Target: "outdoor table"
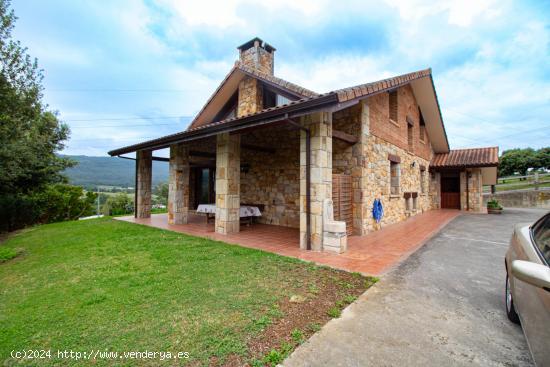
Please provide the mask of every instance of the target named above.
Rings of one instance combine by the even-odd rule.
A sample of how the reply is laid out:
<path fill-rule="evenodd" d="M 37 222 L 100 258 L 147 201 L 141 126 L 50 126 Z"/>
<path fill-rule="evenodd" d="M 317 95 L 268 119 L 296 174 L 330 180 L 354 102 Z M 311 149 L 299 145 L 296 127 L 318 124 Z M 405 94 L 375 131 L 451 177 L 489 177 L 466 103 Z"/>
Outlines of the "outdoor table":
<path fill-rule="evenodd" d="M 249 219 L 249 225 L 254 217 L 261 217 L 261 212 L 258 207 L 254 206 L 242 205 L 239 211 L 240 218 L 245 218 Z M 216 204 L 200 204 L 197 208 L 196 212 L 201 213 L 206 215 L 206 220 L 207 224 L 210 219 L 215 217 L 216 209 Z"/>

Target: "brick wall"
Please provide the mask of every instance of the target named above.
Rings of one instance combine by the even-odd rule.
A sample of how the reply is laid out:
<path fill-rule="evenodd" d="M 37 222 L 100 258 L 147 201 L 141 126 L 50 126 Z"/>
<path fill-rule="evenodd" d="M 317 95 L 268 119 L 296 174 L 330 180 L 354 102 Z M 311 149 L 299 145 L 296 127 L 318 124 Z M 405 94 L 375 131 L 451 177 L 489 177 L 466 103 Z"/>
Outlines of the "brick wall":
<path fill-rule="evenodd" d="M 431 145 L 426 134 L 423 142 L 420 141 L 420 117 L 417 103 L 411 87 L 407 85 L 398 89 L 398 121 L 390 121 L 389 116 L 389 93 L 382 93 L 368 98 L 371 117 L 370 122 L 370 127 L 372 135 L 376 136 L 385 141 L 425 159 L 430 161 L 432 152 Z M 413 123 L 413 147 L 412 151 L 409 150 L 408 137 L 408 128 L 407 115 Z"/>

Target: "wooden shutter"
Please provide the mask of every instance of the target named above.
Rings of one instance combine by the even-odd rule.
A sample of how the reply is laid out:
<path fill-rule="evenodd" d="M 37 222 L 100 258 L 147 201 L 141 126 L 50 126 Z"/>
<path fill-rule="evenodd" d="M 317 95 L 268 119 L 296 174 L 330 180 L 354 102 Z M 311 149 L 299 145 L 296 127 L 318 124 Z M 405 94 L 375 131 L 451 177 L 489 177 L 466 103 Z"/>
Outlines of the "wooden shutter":
<path fill-rule="evenodd" d="M 393 92 L 389 92 L 389 118 L 394 121 L 398 123 L 398 96 L 397 91 L 391 91 Z"/>
<path fill-rule="evenodd" d="M 352 197 L 352 179 L 351 175 L 337 174 L 333 174 L 333 185 L 332 194 L 334 210 L 334 219 L 338 221 L 342 221 L 346 222 L 346 226 L 347 234 L 350 235 L 353 233 L 353 220 Z"/>

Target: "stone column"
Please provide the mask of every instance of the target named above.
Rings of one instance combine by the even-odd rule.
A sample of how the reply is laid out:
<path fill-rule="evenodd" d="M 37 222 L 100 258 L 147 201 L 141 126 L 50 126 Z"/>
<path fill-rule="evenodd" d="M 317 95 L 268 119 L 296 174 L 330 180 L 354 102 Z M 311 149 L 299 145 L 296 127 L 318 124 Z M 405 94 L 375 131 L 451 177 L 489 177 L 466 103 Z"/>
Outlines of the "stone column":
<path fill-rule="evenodd" d="M 332 197 L 332 114 L 327 112 L 322 112 L 308 115 L 303 118 L 303 125 L 310 129 L 311 141 L 311 249 L 317 251 L 322 250 L 323 238 L 323 199 Z M 306 132 L 301 130 L 300 141 L 300 248 L 306 249 L 307 243 L 306 185 Z"/>
<path fill-rule="evenodd" d="M 190 182 L 189 177 L 190 172 L 189 159 L 189 151 L 188 147 L 182 144 L 175 144 L 170 146 L 169 181 L 168 208 L 168 220 L 169 224 L 186 224 L 188 221 L 189 195 L 189 186 Z"/>
<path fill-rule="evenodd" d="M 136 199 L 137 197 L 137 202 L 135 206 L 136 214 L 136 218 L 149 218 L 151 211 L 152 178 L 152 151 L 138 151 L 136 156 L 137 172 L 137 186 L 136 188 L 137 192 Z"/>
<path fill-rule="evenodd" d="M 217 134 L 216 169 L 216 206 L 215 229 L 216 233 L 225 234 L 239 232 L 240 216 L 239 218 L 240 198 L 240 136 L 227 133 Z"/>
<path fill-rule="evenodd" d="M 368 200 L 368 183 L 369 179 L 368 168 L 368 154 L 367 147 L 370 134 L 369 115 L 369 107 L 367 101 L 362 101 L 360 113 L 360 132 L 359 141 L 352 147 L 353 162 L 354 166 L 351 171 L 352 175 L 353 197 L 352 203 L 353 219 L 353 233 L 359 235 L 363 235 L 368 233 L 368 220 L 370 212 L 370 208 Z"/>
<path fill-rule="evenodd" d="M 475 168 L 460 173 L 461 206 L 462 210 L 466 210 L 478 212 L 482 211 L 482 184 L 481 169 Z"/>

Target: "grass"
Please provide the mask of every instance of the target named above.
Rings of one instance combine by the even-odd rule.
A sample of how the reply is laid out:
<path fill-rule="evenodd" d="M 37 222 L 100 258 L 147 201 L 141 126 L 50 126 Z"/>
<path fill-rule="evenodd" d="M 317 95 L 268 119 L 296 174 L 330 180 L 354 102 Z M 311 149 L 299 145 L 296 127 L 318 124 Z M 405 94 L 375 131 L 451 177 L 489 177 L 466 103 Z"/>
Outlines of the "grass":
<path fill-rule="evenodd" d="M 320 283 L 340 282 L 337 271 L 322 268 L 296 260 L 256 250 L 138 225 L 103 218 L 84 221 L 59 223 L 35 227 L 16 234 L 0 246 L 0 258 L 11 256 L 21 250 L 25 254 L 16 260 L 0 263 L 0 365 L 12 365 L 15 361 L 10 358 L 10 351 L 24 349 L 133 351 L 188 352 L 191 358 L 177 362 L 194 365 L 222 365 L 234 359 L 269 365 L 287 356 L 295 345 L 283 342 L 265 356 L 251 356 L 248 348 L 249 342 L 284 315 L 277 304 L 296 292 L 297 286 L 317 292 Z M 175 361 L 129 360 L 117 361 L 98 359 L 93 365 L 173 365 Z M 83 365 L 81 360 L 26 360 L 24 365 Z M 302 331 L 294 330 L 286 338 L 302 343 Z M 317 331 L 323 325 L 313 322 L 308 330 Z M 353 301 L 350 295 L 343 302 Z"/>
<path fill-rule="evenodd" d="M 21 250 L 13 248 L 0 246 L 0 263 L 10 260 L 18 256 L 21 252 Z"/>

